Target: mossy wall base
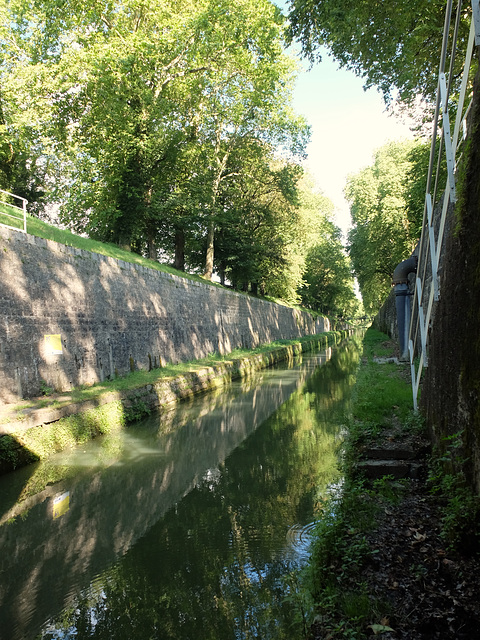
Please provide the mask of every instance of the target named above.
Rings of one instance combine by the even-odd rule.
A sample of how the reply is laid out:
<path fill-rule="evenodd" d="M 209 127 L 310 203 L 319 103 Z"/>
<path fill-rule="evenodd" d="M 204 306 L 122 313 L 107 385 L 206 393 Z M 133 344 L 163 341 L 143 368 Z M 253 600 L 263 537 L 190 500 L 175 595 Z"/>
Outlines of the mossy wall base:
<path fill-rule="evenodd" d="M 171 409 L 179 402 L 200 393 L 226 385 L 232 380 L 247 377 L 257 371 L 305 352 L 317 350 L 339 342 L 349 334 L 347 330 L 326 333 L 298 341 L 298 343 L 275 348 L 268 352 L 225 362 L 186 373 L 174 378 L 161 378 L 150 384 L 120 393 L 107 392 L 96 400 L 65 406 L 59 409 L 46 407 L 29 413 L 16 421 L 0 426 L 0 473 L 6 473 L 26 464 L 45 458 L 54 453 L 87 441 L 100 435 L 124 428 L 128 423 L 140 419 L 153 411 L 163 411 Z"/>
<path fill-rule="evenodd" d="M 429 364 L 425 374 L 421 396 L 421 407 L 425 413 L 435 444 L 445 452 L 451 442 L 457 442 L 452 463 L 457 471 L 466 474 L 467 480 L 480 495 L 480 264 L 480 176 L 478 167 L 480 162 L 480 77 L 477 72 L 474 91 L 474 99 L 470 115 L 468 143 L 458 175 L 456 214 L 455 223 L 445 243 L 445 258 L 441 281 L 440 297 L 430 335 Z"/>

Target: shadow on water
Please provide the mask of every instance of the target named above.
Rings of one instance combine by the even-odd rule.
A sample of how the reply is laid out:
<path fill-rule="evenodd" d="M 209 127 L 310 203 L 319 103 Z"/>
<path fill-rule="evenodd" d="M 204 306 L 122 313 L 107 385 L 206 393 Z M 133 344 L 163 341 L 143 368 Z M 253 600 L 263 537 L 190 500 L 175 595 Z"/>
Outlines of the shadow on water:
<path fill-rule="evenodd" d="M 154 416 L 141 424 L 35 466 L 27 475 L 23 470 L 0 479 L 0 640 L 43 638 L 167 639 L 300 638 L 301 623 L 293 604 L 284 601 L 289 578 L 304 560 L 308 528 L 326 495 L 328 485 L 338 479 L 336 447 L 359 356 L 360 342 L 352 340 L 335 352 L 302 357 L 289 369 L 278 368 L 261 372 L 252 382 L 235 384 L 226 392 L 206 395 L 161 417 Z M 20 500 L 12 507 L 11 495 L 20 495 Z"/>

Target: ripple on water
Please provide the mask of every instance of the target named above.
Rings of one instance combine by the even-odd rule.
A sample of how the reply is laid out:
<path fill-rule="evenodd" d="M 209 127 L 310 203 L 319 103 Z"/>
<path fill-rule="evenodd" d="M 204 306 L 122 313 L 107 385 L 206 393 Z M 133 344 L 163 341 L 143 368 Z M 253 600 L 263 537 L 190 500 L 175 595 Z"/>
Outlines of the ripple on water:
<path fill-rule="evenodd" d="M 288 529 L 287 534 L 287 541 L 289 546 L 295 554 L 300 560 L 306 560 L 310 554 L 310 548 L 313 537 L 313 531 L 317 523 L 313 522 L 305 525 L 295 524 Z"/>

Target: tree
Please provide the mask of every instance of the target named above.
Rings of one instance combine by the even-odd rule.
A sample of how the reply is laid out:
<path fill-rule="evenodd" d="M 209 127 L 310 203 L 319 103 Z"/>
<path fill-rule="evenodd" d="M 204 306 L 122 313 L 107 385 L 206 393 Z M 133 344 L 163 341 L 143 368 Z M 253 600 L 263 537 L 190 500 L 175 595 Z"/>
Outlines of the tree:
<path fill-rule="evenodd" d="M 431 149 L 431 142 L 418 142 L 412 148 L 408 156 L 409 166 L 406 176 L 405 187 L 406 215 L 409 236 L 413 241 L 419 238 L 421 233 L 423 221 L 425 205 L 425 196 L 427 188 L 428 167 Z M 442 154 L 442 160 L 438 165 L 438 153 L 441 147 L 437 139 L 436 150 L 436 154 L 434 159 L 433 166 L 437 168 L 436 180 L 438 189 L 444 188 L 447 177 L 446 159 L 445 154 Z M 433 180 L 430 189 L 432 196 L 435 186 Z"/>
<path fill-rule="evenodd" d="M 297 242 L 303 261 L 303 278 L 299 290 L 302 305 L 320 312 L 342 315 L 353 312 L 357 304 L 353 286 L 353 277 L 349 261 L 342 244 L 341 230 L 333 223 L 334 205 L 322 192 L 317 189 L 311 177 L 307 174 L 299 184 L 300 226 Z"/>
<path fill-rule="evenodd" d="M 185 240 L 199 244 L 199 234 L 204 235 L 206 255 L 205 276 L 210 279 L 213 269 L 215 228 L 223 213 L 219 203 L 221 184 L 233 178 L 227 168 L 230 156 L 251 140 L 286 155 L 301 157 L 309 131 L 302 118 L 292 115 L 289 104 L 295 64 L 282 50 L 282 18 L 278 9 L 266 0 L 240 0 L 233 11 L 226 1 L 172 2 L 130 0 L 117 4 L 89 0 L 79 5 L 38 0 L 27 7 L 26 0 L 16 0 L 4 7 L 9 28 L 2 44 L 4 57 L 10 59 L 5 77 L 11 99 L 9 115 L 13 128 L 20 123 L 14 105 L 26 105 L 37 130 L 50 136 L 65 173 L 58 185 L 57 196 L 62 203 L 62 221 L 96 238 L 113 242 L 156 256 L 158 242 L 166 238 L 166 252 L 174 246 L 176 264 L 182 266 Z"/>
<path fill-rule="evenodd" d="M 292 61 L 283 54 L 279 13 L 270 3 L 254 4 L 249 0 L 236 4 L 234 12 L 227 11 L 222 3 L 214 3 L 209 20 L 212 30 L 209 47 L 215 52 L 222 50 L 222 63 L 220 68 L 205 74 L 200 116 L 198 120 L 198 137 L 204 149 L 206 188 L 204 207 L 206 214 L 206 242 L 205 277 L 210 280 L 214 266 L 214 247 L 216 227 L 223 215 L 221 199 L 221 192 L 229 188 L 225 184 L 237 177 L 242 171 L 238 158 L 243 157 L 248 168 L 250 163 L 241 150 L 256 147 L 270 156 L 272 147 L 291 156 L 302 157 L 308 135 L 308 129 L 303 119 L 293 115 L 289 106 L 293 76 Z M 232 154 L 236 155 L 233 172 L 229 167 Z"/>
<path fill-rule="evenodd" d="M 0 188 L 28 200 L 28 209 L 30 213 L 42 213 L 47 189 L 48 174 L 51 170 L 51 159 L 43 152 L 41 135 L 36 132 L 29 113 L 17 98 L 17 94 L 21 93 L 15 84 L 11 85 L 8 81 L 9 75 L 12 65 L 12 60 L 15 56 L 11 50 L 12 38 L 6 25 L 8 24 L 6 6 L 0 4 L 0 81 Z"/>
<path fill-rule="evenodd" d="M 58 183 L 57 196 L 63 203 L 64 220 L 94 236 L 128 245 L 135 241 L 149 218 L 152 177 L 159 168 L 178 128 L 175 105 L 179 102 L 172 99 L 170 84 L 177 79 L 186 92 L 185 79 L 196 71 L 189 64 L 194 44 L 192 40 L 199 27 L 198 14 L 203 4 L 196 11 L 186 2 L 182 13 L 171 11 L 166 3 L 146 4 L 132 0 L 117 6 L 107 3 L 86 2 L 76 5 L 40 0 L 30 5 L 20 0 L 8 4 L 8 28 L 2 41 L 3 57 L 9 60 L 3 75 L 9 124 L 19 131 L 27 119 L 38 140 L 40 130 L 49 137 L 55 154 L 64 166 L 64 179 Z"/>
<path fill-rule="evenodd" d="M 391 277 L 396 266 L 403 260 L 410 255 L 418 239 L 418 226 L 411 226 L 407 216 L 407 188 L 412 188 L 412 181 L 413 152 L 420 143 L 414 141 L 389 143 L 376 152 L 373 164 L 348 179 L 345 191 L 346 197 L 350 204 L 353 227 L 348 236 L 349 253 L 367 313 L 375 313 L 380 307 L 388 293 L 391 283 Z"/>
<path fill-rule="evenodd" d="M 26 199 L 28 202 L 27 207 L 29 213 L 39 215 L 43 213 L 48 185 L 48 166 L 45 158 L 32 142 L 22 138 L 21 134 L 15 133 L 9 126 L 0 124 L 0 189 L 4 190 Z M 19 202 L 17 199 L 14 203 L 18 206 Z"/>
<path fill-rule="evenodd" d="M 325 230 L 318 243 L 311 248 L 306 257 L 306 267 L 304 275 L 305 283 L 301 290 L 302 304 L 307 307 L 325 314 L 338 316 L 353 315 L 358 307 L 358 301 L 354 292 L 354 285 L 350 261 L 346 255 L 341 240 L 341 231 L 330 222 L 325 220 Z"/>
<path fill-rule="evenodd" d="M 232 179 L 223 182 L 219 200 L 221 214 L 217 218 L 217 234 L 215 268 L 223 279 L 228 278 L 235 287 L 283 298 L 292 302 L 297 301 L 297 290 L 301 277 L 296 240 L 299 232 L 297 183 L 303 171 L 300 166 L 275 159 L 273 148 L 268 150 L 253 140 L 231 156 L 228 168 Z"/>
<path fill-rule="evenodd" d="M 429 100 L 435 95 L 445 13 L 445 0 L 393 0 L 387 3 L 370 0 L 354 3 L 350 0 L 289 0 L 289 37 L 300 41 L 304 55 L 312 62 L 321 59 L 320 48 L 323 44 L 345 68 L 350 69 L 365 80 L 366 88 L 376 86 L 383 94 L 388 105 L 399 91 L 401 101 L 413 103 L 418 94 Z M 468 34 L 470 7 L 463 11 L 459 35 L 459 51 L 465 51 Z M 455 67 L 453 77 L 459 82 L 458 73 Z M 457 65 L 461 64 L 461 53 L 457 57 Z"/>

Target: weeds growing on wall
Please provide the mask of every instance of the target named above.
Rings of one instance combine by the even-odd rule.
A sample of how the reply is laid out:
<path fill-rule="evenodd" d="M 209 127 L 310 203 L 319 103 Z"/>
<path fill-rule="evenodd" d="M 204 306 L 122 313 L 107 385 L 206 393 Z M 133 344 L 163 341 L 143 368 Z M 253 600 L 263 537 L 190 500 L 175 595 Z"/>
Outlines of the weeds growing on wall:
<path fill-rule="evenodd" d="M 333 344 L 338 344 L 347 334 L 343 331 L 330 331 L 319 335 L 307 336 L 301 338 L 289 340 L 280 340 L 259 346 L 253 349 L 237 349 L 227 354 L 213 353 L 204 358 L 183 363 L 172 364 L 168 363 L 163 366 L 149 370 L 137 370 L 123 376 L 92 385 L 84 385 L 62 394 L 56 394 L 53 398 L 53 389 L 45 386 L 41 388 L 44 396 L 48 396 L 49 400 L 40 401 L 41 406 L 49 406 L 53 402 L 57 408 L 66 404 L 78 403 L 96 398 L 108 392 L 121 392 L 152 384 L 164 378 L 174 378 L 189 373 L 198 371 L 205 368 L 250 358 L 256 355 L 267 355 L 281 347 L 298 347 L 298 353 L 323 348 Z M 17 407 L 19 411 L 39 406 L 39 400 L 31 401 L 22 401 Z"/>
<path fill-rule="evenodd" d="M 109 403 L 95 409 L 68 416 L 52 423 L 32 428 L 17 438 L 25 450 L 29 450 L 37 459 L 43 459 L 55 452 L 87 442 L 99 435 L 105 434 L 125 426 L 125 415 L 120 401 Z"/>
<path fill-rule="evenodd" d="M 468 485 L 463 470 L 468 460 L 465 456 L 462 431 L 444 438 L 444 451 L 435 450 L 430 461 L 428 484 L 432 493 L 440 496 L 444 502 L 442 520 L 442 536 L 448 549 L 455 549 L 462 548 L 477 552 L 480 548 L 480 500 Z"/>
<path fill-rule="evenodd" d="M 210 368 L 211 372 L 207 387 L 201 386 L 202 390 L 216 387 L 235 377 L 245 377 L 254 371 L 291 356 L 337 343 L 346 336 L 347 332 L 328 332 L 323 334 L 292 340 L 284 340 L 260 346 L 253 350 L 237 350 L 227 355 L 214 354 L 201 360 L 173 365 L 149 371 L 136 371 L 126 376 L 89 387 L 79 388 L 65 394 L 49 395 L 27 403 L 23 402 L 12 409 L 17 412 L 18 435 L 0 437 L 0 471 L 10 470 L 39 459 L 44 459 L 53 453 L 77 445 L 148 416 L 153 410 L 144 389 L 152 389 L 150 396 L 155 396 L 154 386 L 162 379 L 168 378 L 167 385 L 182 387 L 177 400 L 194 395 L 193 387 L 197 372 Z M 55 408 L 93 400 L 100 402 L 100 395 L 105 403 L 95 408 L 73 414 L 53 422 L 26 430 L 22 429 L 22 412 L 32 408 L 39 409 L 44 407 Z M 215 365 L 226 365 L 230 367 L 215 369 Z M 6 418 L 9 422 L 15 414 L 11 412 Z M 133 392 L 122 395 L 122 391 Z M 158 391 L 157 406 L 160 395 Z"/>

